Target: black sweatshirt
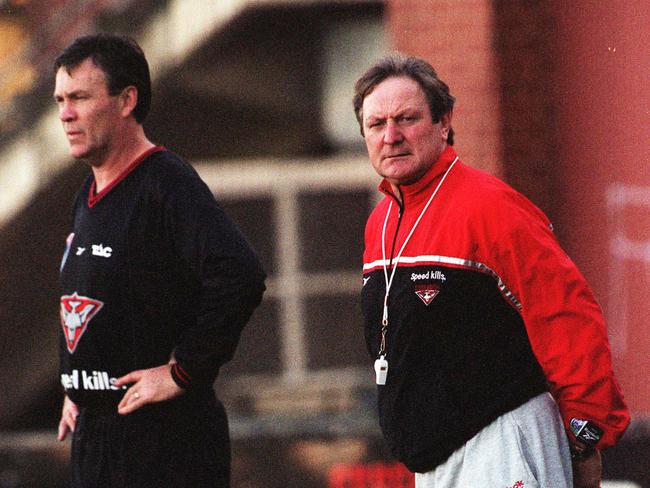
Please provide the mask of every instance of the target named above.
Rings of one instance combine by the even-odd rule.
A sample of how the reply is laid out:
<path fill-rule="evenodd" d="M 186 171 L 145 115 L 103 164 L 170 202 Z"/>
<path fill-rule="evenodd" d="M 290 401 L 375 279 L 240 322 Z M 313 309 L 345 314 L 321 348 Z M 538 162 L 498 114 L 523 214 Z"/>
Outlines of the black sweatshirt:
<path fill-rule="evenodd" d="M 61 381 L 67 395 L 80 406 L 110 406 L 118 403 L 124 392 L 113 385 L 115 379 L 134 370 L 155 367 L 175 359 L 172 376 L 179 386 L 190 390 L 211 388 L 221 365 L 232 358 L 242 330 L 263 295 L 265 275 L 256 256 L 242 235 L 218 205 L 210 191 L 191 166 L 176 155 L 159 146 L 146 152 L 129 166 L 114 182 L 97 194 L 92 174 L 84 183 L 75 202 L 73 233 L 69 236 L 61 270 Z"/>

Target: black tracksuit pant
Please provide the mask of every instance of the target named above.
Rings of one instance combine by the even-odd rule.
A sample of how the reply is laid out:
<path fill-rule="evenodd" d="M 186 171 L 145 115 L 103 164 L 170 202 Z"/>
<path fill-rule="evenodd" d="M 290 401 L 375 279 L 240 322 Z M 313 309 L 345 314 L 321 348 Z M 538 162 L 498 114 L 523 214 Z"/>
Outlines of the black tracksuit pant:
<path fill-rule="evenodd" d="M 79 488 L 228 488 L 230 475 L 230 446 L 226 413 L 222 405 L 212 396 L 212 400 L 206 402 L 203 397 L 199 403 L 187 396 L 168 402 L 145 407 L 126 416 L 119 415 L 114 408 L 82 408 L 78 417 L 72 445 L 72 488 Z"/>

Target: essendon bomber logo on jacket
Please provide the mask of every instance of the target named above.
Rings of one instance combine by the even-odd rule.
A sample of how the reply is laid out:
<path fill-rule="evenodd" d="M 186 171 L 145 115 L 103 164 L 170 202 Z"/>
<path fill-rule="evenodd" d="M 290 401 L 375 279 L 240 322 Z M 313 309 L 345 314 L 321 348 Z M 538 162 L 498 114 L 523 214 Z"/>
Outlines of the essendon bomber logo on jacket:
<path fill-rule="evenodd" d="M 61 297 L 61 321 L 67 348 L 70 353 L 74 353 L 80 339 L 86 330 L 89 323 L 94 316 L 99 312 L 103 305 L 101 301 L 78 295 L 76 292 L 71 295 L 65 295 Z"/>

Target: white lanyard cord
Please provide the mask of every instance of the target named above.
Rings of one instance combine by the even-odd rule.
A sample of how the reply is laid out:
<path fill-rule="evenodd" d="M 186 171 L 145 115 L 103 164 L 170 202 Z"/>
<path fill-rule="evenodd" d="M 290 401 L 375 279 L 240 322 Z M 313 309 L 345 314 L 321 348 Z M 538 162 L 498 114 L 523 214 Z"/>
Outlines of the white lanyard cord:
<path fill-rule="evenodd" d="M 388 325 L 388 304 L 389 294 L 398 265 L 399 261 L 404 250 L 419 223 L 445 180 L 447 176 L 458 160 L 457 156 L 446 171 L 427 202 L 402 245 L 398 253 L 397 257 L 393 258 L 391 262 L 393 266 L 389 280 L 387 267 L 385 237 L 387 224 L 393 202 L 391 200 L 386 214 L 382 230 L 382 248 L 383 268 L 386 288 L 383 307 L 383 311 L 380 348 L 379 355 L 385 355 L 385 338 Z"/>

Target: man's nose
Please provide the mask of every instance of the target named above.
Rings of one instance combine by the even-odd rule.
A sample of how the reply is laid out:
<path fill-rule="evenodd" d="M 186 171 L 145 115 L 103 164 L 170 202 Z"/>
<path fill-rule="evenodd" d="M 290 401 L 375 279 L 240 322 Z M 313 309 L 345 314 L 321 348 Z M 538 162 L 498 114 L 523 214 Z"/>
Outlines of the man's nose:
<path fill-rule="evenodd" d="M 71 120 L 75 117 L 75 112 L 72 106 L 69 102 L 64 101 L 59 104 L 59 116 L 60 120 L 64 122 Z"/>
<path fill-rule="evenodd" d="M 384 144 L 396 144 L 402 141 L 403 137 L 401 130 L 398 124 L 394 121 L 389 119 L 386 124 L 384 135 Z"/>

